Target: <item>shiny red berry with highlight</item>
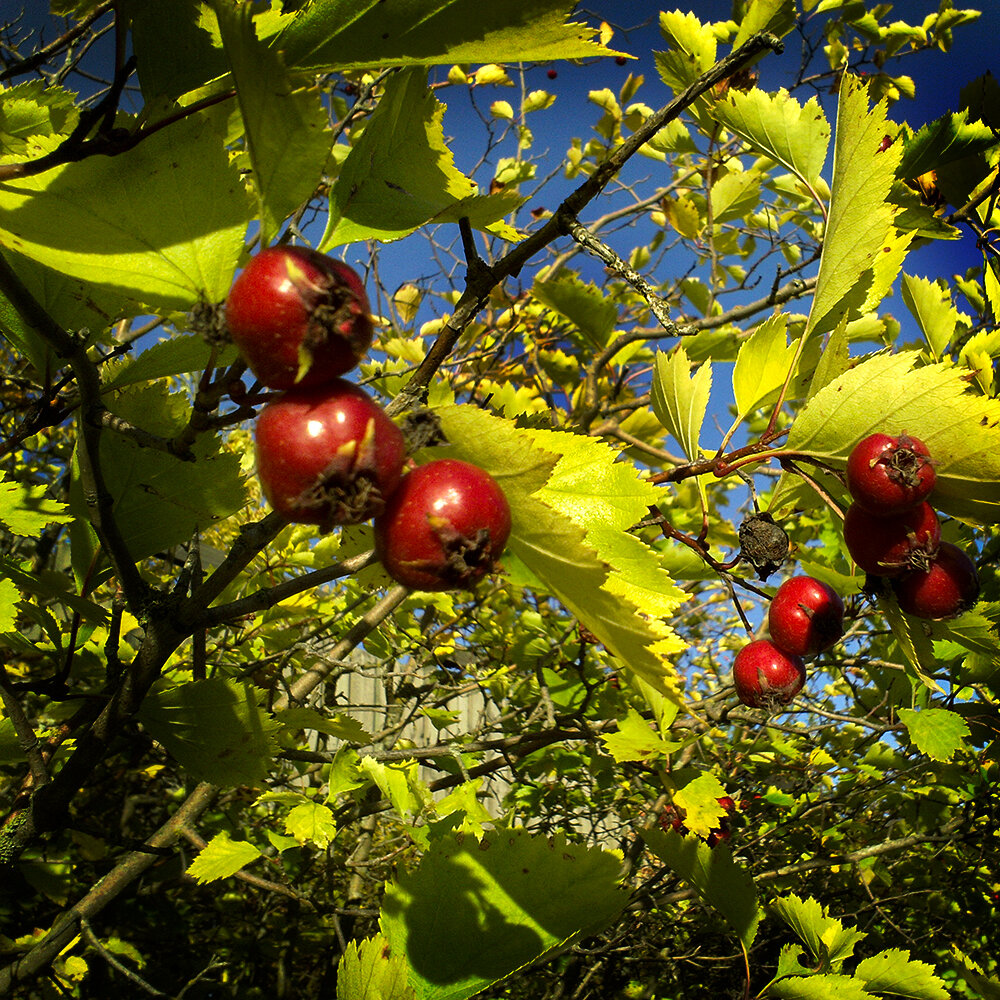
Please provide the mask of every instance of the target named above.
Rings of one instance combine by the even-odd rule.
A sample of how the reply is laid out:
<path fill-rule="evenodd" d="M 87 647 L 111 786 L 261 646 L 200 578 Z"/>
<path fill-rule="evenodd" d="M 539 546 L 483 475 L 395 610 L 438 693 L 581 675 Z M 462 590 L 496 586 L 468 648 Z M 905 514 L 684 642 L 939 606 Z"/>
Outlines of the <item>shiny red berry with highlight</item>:
<path fill-rule="evenodd" d="M 798 656 L 786 653 L 769 640 L 754 640 L 742 648 L 736 656 L 733 665 L 733 678 L 739 700 L 742 704 L 757 708 L 775 708 L 789 703 L 797 695 L 804 685 L 806 674 L 803 660 Z"/>
<path fill-rule="evenodd" d="M 827 584 L 808 576 L 795 576 L 783 582 L 772 599 L 768 613 L 768 628 L 772 642 L 786 653 L 798 656 L 813 655 L 835 644 L 843 634 L 844 605 L 839 595 Z"/>
<path fill-rule="evenodd" d="M 927 447 L 918 439 L 902 433 L 898 438 L 877 432 L 861 440 L 854 448 L 848 458 L 846 472 L 848 490 L 856 503 L 876 516 L 888 516 L 908 510 L 923 502 L 935 487 L 936 475 Z"/>
<path fill-rule="evenodd" d="M 251 258 L 230 289 L 225 306 L 226 323 L 230 336 L 256 378 L 266 387 L 281 389 L 322 384 L 351 370 L 371 344 L 374 335 L 368 300 L 361 279 L 353 269 L 340 261 L 305 247 L 270 247 Z"/>
<path fill-rule="evenodd" d="M 949 542 L 941 542 L 936 555 L 930 562 L 926 570 L 915 570 L 893 581 L 893 588 L 900 607 L 904 612 L 919 618 L 932 620 L 953 618 L 970 609 L 977 601 L 980 589 L 976 565 L 963 549 Z"/>
<path fill-rule="evenodd" d="M 433 591 L 471 588 L 491 570 L 505 547 L 511 528 L 510 508 L 502 489 L 493 477 L 477 466 L 456 459 L 438 459 L 416 468 L 406 474 L 383 512 L 375 521 L 375 549 L 384 567 L 393 580 L 415 589 Z"/>
<path fill-rule="evenodd" d="M 274 509 L 293 522 L 317 524 L 325 531 L 336 525 L 360 523 L 380 512 L 402 478 L 407 446 L 400 430 L 362 389 L 345 380 L 334 379 L 328 385 L 291 389 L 267 405 L 258 416 L 255 428 L 257 471 L 265 497 Z"/>
<path fill-rule="evenodd" d="M 940 524 L 936 512 L 928 503 L 922 502 L 917 507 L 890 517 L 880 517 L 873 515 L 856 503 L 850 505 L 845 515 L 844 540 L 853 560 L 862 571 L 875 576 L 895 577 L 914 569 L 925 569 L 938 550 L 941 535 Z"/>

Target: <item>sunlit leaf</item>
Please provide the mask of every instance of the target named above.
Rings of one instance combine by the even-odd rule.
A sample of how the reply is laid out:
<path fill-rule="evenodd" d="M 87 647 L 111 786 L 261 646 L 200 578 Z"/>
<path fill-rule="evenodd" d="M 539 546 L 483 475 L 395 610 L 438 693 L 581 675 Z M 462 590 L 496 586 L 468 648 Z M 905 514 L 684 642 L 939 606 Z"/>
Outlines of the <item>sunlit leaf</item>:
<path fill-rule="evenodd" d="M 452 221 L 466 216 L 473 227 L 488 228 L 508 239 L 517 239 L 515 231 L 500 221 L 523 201 L 515 191 L 480 196 L 477 183 L 456 169 L 451 150 L 445 142 L 442 123 L 444 108 L 427 87 L 425 71 L 411 70 L 394 75 L 363 133 L 346 158 L 331 193 L 329 220 L 321 244 L 321 250 L 363 239 L 393 240 L 403 237 L 426 223 Z"/>
<path fill-rule="evenodd" d="M 399 875 L 385 890 L 380 926 L 394 953 L 405 954 L 410 965 L 411 981 L 419 1000 L 464 1000 L 551 950 L 585 933 L 596 931 L 618 915 L 627 899 L 618 886 L 621 860 L 609 852 L 568 843 L 563 836 L 533 836 L 523 829 L 487 833 L 481 842 L 461 835 L 433 842 L 415 870 Z"/>
<path fill-rule="evenodd" d="M 379 934 L 360 941 L 350 940 L 338 963 L 336 982 L 336 1000 L 414 1000 L 415 994 L 408 981 L 408 967 L 405 956 L 397 951 L 392 951 L 383 935 Z"/>
<path fill-rule="evenodd" d="M 36 175 L 0 182 L 0 232 L 6 245 L 52 269 L 88 283 L 101 290 L 165 309 L 188 309 L 200 300 L 217 301 L 226 296 L 242 246 L 247 218 L 247 202 L 239 176 L 223 144 L 226 115 L 217 109 L 185 118 L 157 132 L 128 151 L 115 156 L 92 156 Z"/>
<path fill-rule="evenodd" d="M 571 5 L 562 0 L 511 0 L 502 4 L 484 5 L 477 0 L 445 0 L 431 3 L 426 0 L 410 0 L 390 6 L 376 0 L 317 0 L 300 12 L 274 43 L 284 51 L 288 64 L 321 72 L 368 68 L 373 65 L 427 66 L 432 64 L 529 62 L 619 54 L 592 40 L 597 31 L 583 24 L 565 21 Z"/>
<path fill-rule="evenodd" d="M 858 441 L 874 432 L 911 434 L 925 443 L 934 459 L 937 482 L 933 496 L 934 505 L 947 513 L 985 523 L 996 523 L 1000 516 L 1000 402 L 970 392 L 964 369 L 944 362 L 915 367 L 920 357 L 917 352 L 879 354 L 864 360 L 813 396 L 798 414 L 786 443 L 788 448 L 823 460 L 843 470 L 848 454 Z"/>
<path fill-rule="evenodd" d="M 664 833 L 656 829 L 642 830 L 643 838 L 650 849 L 678 875 L 694 887 L 705 902 L 723 916 L 734 930 L 745 947 L 749 948 L 755 939 L 760 916 L 755 884 L 749 873 L 734 862 L 731 852 L 723 844 L 712 848 L 696 836 L 682 836 L 676 832 Z"/>
<path fill-rule="evenodd" d="M 819 181 L 829 145 L 831 129 L 817 100 L 811 97 L 803 106 L 783 89 L 773 94 L 754 88 L 747 92 L 730 91 L 724 99 L 711 106 L 711 115 L 757 151 L 765 154 L 783 165 L 813 186 Z"/>
<path fill-rule="evenodd" d="M 670 352 L 657 352 L 651 394 L 652 407 L 663 426 L 681 445 L 688 458 L 695 461 L 701 457 L 699 437 L 711 393 L 712 369 L 709 363 L 702 364 L 692 376 L 691 366 L 683 347 L 679 346 Z"/>
<path fill-rule="evenodd" d="M 261 245 L 269 245 L 275 237 L 281 222 L 312 195 L 321 177 L 332 142 L 328 114 L 318 88 L 293 81 L 285 72 L 280 53 L 258 41 L 254 29 L 250 4 L 233 9 L 220 2 L 216 8 L 227 58 L 241 112 L 259 208 Z"/>
<path fill-rule="evenodd" d="M 227 832 L 222 831 L 209 841 L 190 865 L 185 874 L 201 884 L 207 883 L 231 876 L 261 856 L 261 852 L 253 845 L 246 841 L 234 841 Z"/>
<path fill-rule="evenodd" d="M 892 227 L 893 210 L 887 201 L 901 154 L 897 144 L 879 152 L 886 125 L 884 103 L 869 110 L 866 86 L 846 73 L 841 86 L 836 135 L 831 199 L 818 276 L 808 327 L 811 333 L 823 332 L 834 327 L 843 314 L 870 310 L 869 293 L 875 281 L 874 270 L 878 256 L 883 253 Z"/>
<path fill-rule="evenodd" d="M 936 760 L 945 761 L 951 760 L 955 753 L 966 746 L 964 738 L 970 734 L 966 720 L 956 713 L 943 709 L 931 709 L 915 710 L 900 708 L 899 715 L 901 720 L 907 728 L 912 741 L 919 751 Z"/>

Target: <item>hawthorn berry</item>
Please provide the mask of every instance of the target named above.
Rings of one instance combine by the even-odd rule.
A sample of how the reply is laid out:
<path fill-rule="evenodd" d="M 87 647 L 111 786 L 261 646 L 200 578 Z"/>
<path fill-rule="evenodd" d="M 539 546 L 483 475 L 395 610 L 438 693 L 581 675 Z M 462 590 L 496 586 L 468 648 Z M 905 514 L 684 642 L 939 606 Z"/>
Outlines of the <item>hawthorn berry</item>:
<path fill-rule="evenodd" d="M 911 569 L 924 569 L 937 552 L 941 534 L 940 525 L 936 512 L 927 502 L 921 502 L 917 507 L 890 517 L 877 517 L 856 503 L 850 505 L 845 515 L 844 539 L 853 560 L 862 571 L 875 576 L 896 577 Z"/>
<path fill-rule="evenodd" d="M 739 700 L 742 704 L 752 707 L 773 707 L 788 704 L 803 687 L 806 674 L 803 660 L 797 655 L 786 653 L 769 640 L 761 639 L 750 642 L 737 653 L 733 666 L 733 678 Z"/>
<path fill-rule="evenodd" d="M 941 542 L 936 555 L 924 570 L 914 570 L 891 582 L 900 607 L 906 613 L 922 619 L 945 619 L 955 617 L 974 606 L 979 594 L 979 581 L 975 564 L 965 551 L 950 542 Z"/>
<path fill-rule="evenodd" d="M 358 386 L 339 378 L 326 385 L 291 389 L 267 405 L 258 416 L 255 429 L 257 471 L 265 497 L 274 509 L 293 522 L 317 524 L 327 531 L 334 525 L 359 523 L 380 512 L 402 477 L 407 450 L 402 433 L 378 405 Z"/>
<path fill-rule="evenodd" d="M 898 438 L 877 432 L 861 440 L 853 449 L 848 458 L 846 472 L 848 489 L 854 501 L 872 514 L 883 517 L 899 513 L 912 508 L 924 501 L 934 488 L 936 475 L 927 447 L 920 440 L 902 433 Z"/>
<path fill-rule="evenodd" d="M 279 389 L 322 384 L 351 370 L 372 343 L 373 329 L 368 300 L 360 278 L 350 266 L 307 247 L 268 247 L 253 257 L 233 283 L 225 304 L 226 322 L 231 338 L 256 378 L 267 387 Z"/>
<path fill-rule="evenodd" d="M 809 576 L 794 576 L 783 582 L 772 599 L 768 613 L 768 628 L 772 642 L 785 653 L 799 656 L 812 655 L 830 647 L 843 635 L 844 604 L 841 598 L 830 586 Z"/>
<path fill-rule="evenodd" d="M 511 512 L 503 491 L 494 478 L 477 466 L 455 459 L 437 459 L 407 473 L 374 524 L 376 551 L 388 574 L 398 582 L 415 589 L 432 591 L 470 588 L 490 571 L 503 550 L 511 530 Z"/>

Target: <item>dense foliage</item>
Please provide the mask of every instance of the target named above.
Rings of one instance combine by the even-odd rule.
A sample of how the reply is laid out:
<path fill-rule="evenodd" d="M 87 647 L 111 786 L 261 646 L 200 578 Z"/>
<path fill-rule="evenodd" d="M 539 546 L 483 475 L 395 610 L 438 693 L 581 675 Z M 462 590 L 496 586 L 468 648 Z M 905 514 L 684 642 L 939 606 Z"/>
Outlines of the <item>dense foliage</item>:
<path fill-rule="evenodd" d="M 725 21 L 676 10 L 658 14 L 657 80 L 631 72 L 629 34 L 573 16 L 564 0 L 232 3 L 228 0 L 52 0 L 48 19 L 11 18 L 0 46 L 0 652 L 0 994 L 28 997 L 337 997 L 341 1000 L 636 997 L 1000 997 L 994 925 L 1000 891 L 998 822 L 1000 422 L 994 359 L 1000 354 L 1000 87 L 991 75 L 966 81 L 960 106 L 927 125 L 907 126 L 908 58 L 931 51 L 960 73 L 962 36 L 981 29 L 978 12 L 943 2 L 935 12 L 844 0 L 735 0 Z M 373 308 L 375 339 L 351 373 L 404 432 L 411 464 L 457 458 L 489 472 L 510 504 L 511 537 L 496 569 L 468 589 L 416 592 L 392 581 L 375 558 L 372 524 L 290 523 L 263 502 L 253 459 L 257 417 L 277 393 L 253 379 L 229 338 L 222 303 L 252 254 L 275 244 L 309 245 L 360 270 Z M 874 432 L 918 438 L 931 454 L 941 538 L 974 560 L 980 600 L 956 618 L 918 618 L 901 611 L 890 579 L 858 569 L 844 541 L 847 456 Z M 742 705 L 731 679 L 735 653 L 766 634 L 767 604 L 784 578 L 811 575 L 844 600 L 846 634 L 806 658 L 806 686 L 786 704 Z M 573 121 L 569 149 L 552 148 L 561 105 L 554 79 L 580 65 L 617 68 L 618 88 L 590 91 L 593 120 Z M 978 266 L 930 281 L 907 268 L 941 240 L 977 246 Z"/>

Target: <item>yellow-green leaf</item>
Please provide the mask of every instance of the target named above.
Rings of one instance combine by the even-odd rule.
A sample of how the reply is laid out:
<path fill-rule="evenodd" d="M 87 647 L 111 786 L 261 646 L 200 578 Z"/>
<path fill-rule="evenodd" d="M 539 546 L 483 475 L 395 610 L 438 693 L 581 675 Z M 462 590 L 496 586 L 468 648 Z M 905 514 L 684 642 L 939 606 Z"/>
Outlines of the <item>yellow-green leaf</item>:
<path fill-rule="evenodd" d="M 796 343 L 789 344 L 787 338 L 787 314 L 779 314 L 768 317 L 741 347 L 733 370 L 733 386 L 738 415 L 744 416 L 763 405 L 785 384 L 795 359 Z"/>
<path fill-rule="evenodd" d="M 251 843 L 244 841 L 233 841 L 227 832 L 222 831 L 209 841 L 187 869 L 186 874 L 201 884 L 209 883 L 234 874 L 261 856 L 261 852 Z"/>
<path fill-rule="evenodd" d="M 482 196 L 475 181 L 460 172 L 445 141 L 442 121 L 445 108 L 426 86 L 426 70 L 407 70 L 390 78 L 386 90 L 362 135 L 346 158 L 331 193 L 328 225 L 320 245 L 321 250 L 364 239 L 392 240 L 402 238 L 428 222 L 456 221 L 466 216 L 473 227 L 487 229 L 507 239 L 518 239 L 517 233 L 501 220 L 523 201 L 515 191 Z"/>
<path fill-rule="evenodd" d="M 957 751 L 965 748 L 965 737 L 969 735 L 969 728 L 964 718 L 956 713 L 943 709 L 930 709 L 916 710 L 900 708 L 899 717 L 907 729 L 911 740 L 920 752 L 938 761 L 950 761 Z"/>
<path fill-rule="evenodd" d="M 880 152 L 880 144 L 887 127 L 884 103 L 869 111 L 866 85 L 845 73 L 841 86 L 836 135 L 831 200 L 816 288 L 808 323 L 808 332 L 817 333 L 832 329 L 846 312 L 851 317 L 872 308 L 870 293 L 876 282 L 875 266 L 891 235 L 894 207 L 887 202 L 902 152 L 896 143 Z"/>
<path fill-rule="evenodd" d="M 934 506 L 954 516 L 990 524 L 1000 522 L 1000 401 L 970 392 L 964 368 L 944 362 L 918 366 L 920 352 L 881 353 L 861 362 L 810 398 L 797 417 L 787 441 L 787 448 L 803 452 L 843 469 L 852 447 L 871 432 L 909 433 L 925 442 L 934 460 L 937 479 L 933 500 Z"/>
<path fill-rule="evenodd" d="M 711 106 L 711 115 L 754 149 L 779 162 L 813 187 L 818 183 L 826 157 L 831 133 L 830 126 L 817 100 L 811 97 L 804 106 L 782 89 L 772 95 L 754 87 L 749 92 L 730 91 L 724 100 Z"/>
<path fill-rule="evenodd" d="M 683 347 L 679 345 L 671 352 L 656 352 L 651 397 L 653 410 L 663 426 L 680 444 L 688 458 L 693 461 L 700 458 L 699 435 L 705 416 L 711 391 L 712 371 L 710 362 L 703 363 L 692 377 L 690 363 Z"/>
<path fill-rule="evenodd" d="M 320 89 L 292 80 L 285 71 L 281 54 L 258 41 L 254 29 L 251 5 L 246 3 L 236 9 L 219 2 L 215 9 L 241 112 L 259 208 L 261 245 L 267 246 L 273 241 L 283 220 L 311 197 L 322 174 L 331 145 L 329 114 L 323 104 Z"/>

